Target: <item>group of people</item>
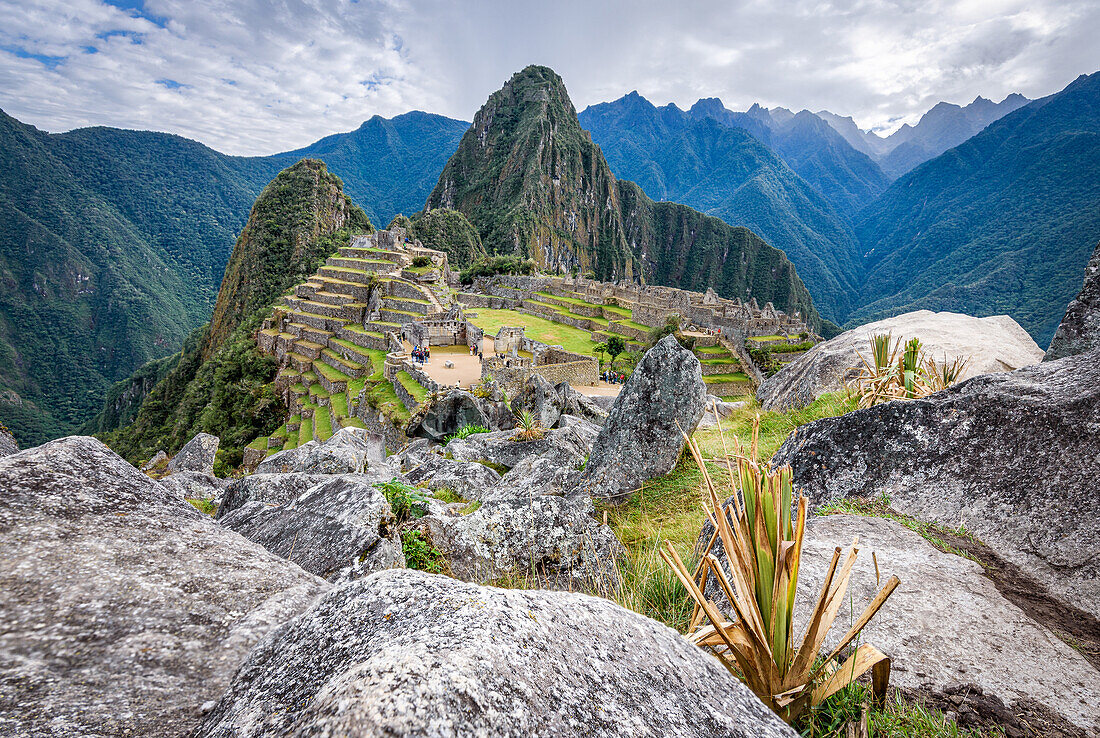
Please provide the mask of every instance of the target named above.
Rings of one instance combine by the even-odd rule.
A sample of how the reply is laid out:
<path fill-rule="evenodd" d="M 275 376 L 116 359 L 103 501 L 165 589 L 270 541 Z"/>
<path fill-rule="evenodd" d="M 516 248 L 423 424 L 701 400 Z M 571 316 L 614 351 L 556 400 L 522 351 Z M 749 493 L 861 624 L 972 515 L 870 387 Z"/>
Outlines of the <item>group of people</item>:
<path fill-rule="evenodd" d="M 477 348 L 471 344 L 470 349 L 470 355 L 472 356 L 476 355 L 480 362 L 483 360 L 482 352 L 480 348 Z"/>
<path fill-rule="evenodd" d="M 620 384 L 624 383 L 626 379 L 626 375 L 620 372 L 608 370 L 601 373 L 600 378 L 604 381 L 611 384 Z"/>
<path fill-rule="evenodd" d="M 430 348 L 426 346 L 421 348 L 419 345 L 412 348 L 411 355 L 415 363 L 423 364 L 427 363 L 430 358 Z"/>

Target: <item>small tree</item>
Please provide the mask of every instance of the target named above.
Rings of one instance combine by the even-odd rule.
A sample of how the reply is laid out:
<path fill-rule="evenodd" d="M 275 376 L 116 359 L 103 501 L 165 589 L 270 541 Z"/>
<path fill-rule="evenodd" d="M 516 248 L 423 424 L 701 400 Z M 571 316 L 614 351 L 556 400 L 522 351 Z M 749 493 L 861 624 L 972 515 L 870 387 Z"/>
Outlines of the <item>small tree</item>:
<path fill-rule="evenodd" d="M 597 343 L 593 348 L 594 352 L 596 355 L 600 366 L 604 365 L 604 354 L 606 354 L 608 350 L 606 341 L 601 343 Z"/>
<path fill-rule="evenodd" d="M 626 344 L 623 338 L 617 335 L 610 335 L 606 343 L 606 351 L 610 357 L 610 363 L 613 367 L 616 357 L 626 351 Z"/>

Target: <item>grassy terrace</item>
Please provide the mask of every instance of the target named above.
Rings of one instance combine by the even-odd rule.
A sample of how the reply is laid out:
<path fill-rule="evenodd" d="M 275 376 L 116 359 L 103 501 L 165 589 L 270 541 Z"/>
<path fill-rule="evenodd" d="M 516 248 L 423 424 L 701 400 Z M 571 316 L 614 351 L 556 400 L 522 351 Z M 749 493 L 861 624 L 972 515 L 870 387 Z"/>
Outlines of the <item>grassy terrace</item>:
<path fill-rule="evenodd" d="M 327 407 L 322 406 L 315 409 L 314 420 L 317 440 L 324 441 L 331 437 L 333 433 L 329 411 Z"/>
<path fill-rule="evenodd" d="M 488 335 L 495 335 L 502 326 L 524 326 L 526 335 L 534 340 L 553 345 L 560 345 L 567 350 L 588 355 L 595 356 L 594 348 L 595 344 L 591 339 L 588 331 L 570 326 L 553 322 L 548 319 L 511 310 L 498 310 L 478 308 L 476 317 L 470 318 L 472 323 L 483 330 Z"/>
<path fill-rule="evenodd" d="M 722 346 L 718 345 L 718 346 L 703 347 L 694 349 L 696 353 L 700 354 L 729 355 L 729 351 Z"/>
<path fill-rule="evenodd" d="M 401 371 L 396 374 L 396 378 L 407 392 L 419 403 L 423 403 L 428 398 L 428 391 L 421 385 L 406 371 Z"/>
<path fill-rule="evenodd" d="M 705 383 L 710 384 L 716 384 L 728 382 L 749 382 L 749 377 L 742 372 L 711 375 L 703 378 Z"/>
<path fill-rule="evenodd" d="M 790 335 L 786 336 L 776 335 L 751 337 L 746 340 L 757 342 L 782 341 L 790 339 L 797 339 L 798 335 Z"/>

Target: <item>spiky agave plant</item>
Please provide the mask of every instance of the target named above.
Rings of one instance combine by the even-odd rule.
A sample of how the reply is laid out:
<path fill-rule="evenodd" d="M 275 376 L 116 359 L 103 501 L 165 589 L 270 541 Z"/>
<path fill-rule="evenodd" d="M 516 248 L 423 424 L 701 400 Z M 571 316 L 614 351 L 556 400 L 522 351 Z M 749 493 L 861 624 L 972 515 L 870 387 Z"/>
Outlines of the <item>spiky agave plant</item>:
<path fill-rule="evenodd" d="M 689 572 L 670 543 L 660 554 L 695 600 L 688 636 L 696 644 L 712 650 L 722 663 L 788 723 L 870 670 L 876 698 L 884 698 L 889 676 L 889 659 L 870 644 L 862 644 L 840 665 L 837 660 L 900 583 L 892 577 L 828 656 L 818 658 L 826 636 L 841 608 L 858 551 L 855 539 L 841 565 L 842 549 L 836 548 L 823 585 L 800 643 L 795 648 L 793 615 L 807 511 L 806 499 L 799 494 L 796 513 L 792 521 L 793 494 L 792 475 L 789 466 L 772 471 L 758 459 L 759 418 L 755 420 L 751 448 L 744 450 L 734 438 L 736 471 L 727 452 L 726 461 L 732 494 L 731 504 L 724 506 L 695 442 L 685 436 L 689 449 L 704 478 L 709 500 L 705 510 L 715 530 L 695 572 Z M 712 574 L 732 610 L 727 615 L 705 596 L 706 583 Z M 728 563 L 721 563 L 712 548 L 720 540 Z"/>
<path fill-rule="evenodd" d="M 860 355 L 863 365 L 858 374 L 848 385 L 849 389 L 856 397 L 860 408 L 866 408 L 890 400 L 923 398 L 950 385 L 959 380 L 968 360 L 958 359 L 938 365 L 932 360 L 925 357 L 921 341 L 914 337 L 902 345 L 901 340 L 892 343 L 890 334 L 878 334 L 869 337 L 871 359 Z"/>
<path fill-rule="evenodd" d="M 530 411 L 523 410 L 517 418 L 517 432 L 512 436 L 512 440 L 523 441 L 527 441 L 538 440 L 546 436 L 546 432 L 535 418 Z"/>

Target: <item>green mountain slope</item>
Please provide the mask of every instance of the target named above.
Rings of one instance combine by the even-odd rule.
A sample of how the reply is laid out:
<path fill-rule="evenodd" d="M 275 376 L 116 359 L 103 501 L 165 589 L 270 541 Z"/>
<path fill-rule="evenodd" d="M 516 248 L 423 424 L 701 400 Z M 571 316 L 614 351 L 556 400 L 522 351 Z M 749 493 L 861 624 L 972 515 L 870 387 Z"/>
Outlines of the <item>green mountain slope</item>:
<path fill-rule="evenodd" d="M 172 453 L 199 431 L 213 433 L 222 440 L 221 460 L 230 467 L 239 465 L 243 446 L 259 435 L 269 433 L 279 424 L 284 409 L 273 388 L 276 363 L 259 353 L 253 336 L 276 298 L 310 274 L 341 245 L 347 245 L 351 234 L 373 230 L 365 214 L 344 195 L 341 181 L 318 160 L 304 160 L 283 171 L 261 192 L 229 261 L 210 325 L 192 334 L 179 354 L 171 359 L 171 368 L 144 398 L 130 425 L 111 430 L 111 420 L 127 418 L 110 403 L 88 428 L 107 433 L 104 440 L 121 455 L 135 462 L 162 448 Z M 112 397 L 136 386 L 133 377 L 112 392 Z M 157 373 L 157 367 L 146 367 L 139 374 Z"/>
<path fill-rule="evenodd" d="M 744 129 L 721 124 L 711 116 L 693 117 L 672 106 L 657 108 L 633 92 L 621 100 L 588 108 L 583 118 L 617 175 L 636 181 L 650 197 L 683 203 L 735 225 L 745 226 L 785 253 L 796 266 L 824 317 L 842 321 L 858 302 L 858 288 L 862 275 L 859 250 L 853 233 L 838 211 L 769 149 Z"/>
<path fill-rule="evenodd" d="M 882 198 L 864 210 L 855 228 L 867 253 L 868 274 L 864 288 L 865 304 L 850 317 L 850 325 L 918 308 L 959 311 L 976 315 L 1009 314 L 1028 330 L 1040 345 L 1047 345 L 1067 304 L 1079 288 L 1080 274 L 1100 231 L 1100 77 L 1099 73 L 1080 77 L 1062 91 L 1008 114 L 963 144 L 922 165 L 892 185 Z"/>
<path fill-rule="evenodd" d="M 787 257 L 745 228 L 738 228 L 687 207 L 653 202 L 636 184 L 615 179 L 600 149 L 581 128 L 561 78 L 548 68 L 532 66 L 514 75 L 479 111 L 428 200 L 428 207 L 451 207 L 464 213 L 478 230 L 485 248 L 493 254 L 514 254 L 533 258 L 541 268 L 556 272 L 591 271 L 600 279 L 637 278 L 652 282 L 701 290 L 712 286 L 726 297 L 754 297 L 760 302 L 771 301 L 781 309 L 801 312 L 813 324 L 821 323 L 805 286 Z M 765 149 L 741 131 L 731 131 L 735 135 Z M 710 196 L 718 202 L 731 195 L 714 191 Z M 719 128 L 709 120 L 702 125 Z"/>

